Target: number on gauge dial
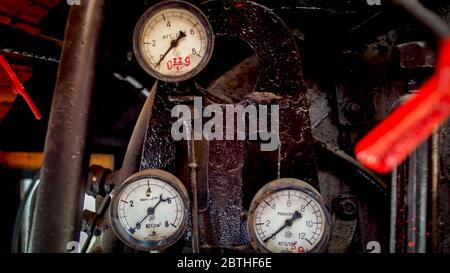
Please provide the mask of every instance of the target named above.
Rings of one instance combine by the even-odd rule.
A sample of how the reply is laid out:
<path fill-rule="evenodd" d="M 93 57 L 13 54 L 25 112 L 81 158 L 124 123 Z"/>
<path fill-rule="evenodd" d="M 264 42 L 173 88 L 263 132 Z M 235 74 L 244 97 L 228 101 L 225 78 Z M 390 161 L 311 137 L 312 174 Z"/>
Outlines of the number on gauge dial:
<path fill-rule="evenodd" d="M 118 216 L 123 229 L 127 231 L 129 235 L 138 240 L 143 241 L 160 241 L 168 238 L 174 235 L 178 230 L 183 221 L 185 208 L 181 196 L 175 188 L 165 182 L 152 178 L 142 179 L 130 184 L 124 189 L 119 197 L 120 201 L 118 205 Z"/>

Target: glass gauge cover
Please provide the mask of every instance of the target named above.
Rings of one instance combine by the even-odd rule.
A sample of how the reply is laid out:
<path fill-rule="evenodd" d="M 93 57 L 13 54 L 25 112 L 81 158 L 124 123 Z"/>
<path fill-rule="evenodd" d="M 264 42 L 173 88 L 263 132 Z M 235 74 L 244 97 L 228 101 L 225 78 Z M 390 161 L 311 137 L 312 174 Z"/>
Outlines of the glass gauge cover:
<path fill-rule="evenodd" d="M 174 176 L 164 171 L 158 170 L 146 170 L 132 176 L 115 190 L 110 209 L 110 221 L 115 234 L 127 245 L 132 248 L 139 250 L 160 250 L 168 247 L 180 239 L 186 228 L 189 204 L 187 191 L 182 183 Z"/>
<path fill-rule="evenodd" d="M 272 182 L 263 187 L 256 195 L 251 204 L 248 220 L 248 229 L 252 244 L 255 249 L 260 252 L 283 253 L 292 253 L 323 252 L 326 248 L 330 239 L 331 233 L 331 217 L 326 207 L 323 197 L 310 185 L 300 180 L 294 179 L 281 179 Z"/>
<path fill-rule="evenodd" d="M 139 21 L 135 29 L 134 36 L 134 53 L 139 63 L 145 71 L 157 79 L 169 82 L 177 82 L 189 79 L 201 71 L 207 64 L 212 54 L 214 43 L 214 35 L 210 24 L 207 18 L 198 8 L 191 4 L 183 1 L 164 1 L 155 5 L 145 12 Z"/>

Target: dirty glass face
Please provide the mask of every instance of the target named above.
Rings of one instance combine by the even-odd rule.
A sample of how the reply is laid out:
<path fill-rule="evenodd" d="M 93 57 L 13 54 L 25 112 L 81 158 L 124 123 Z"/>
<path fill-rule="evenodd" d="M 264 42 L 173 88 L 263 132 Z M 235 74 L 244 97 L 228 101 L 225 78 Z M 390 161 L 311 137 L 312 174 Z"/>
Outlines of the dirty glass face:
<path fill-rule="evenodd" d="M 322 207 L 315 199 L 301 191 L 288 189 L 275 192 L 263 199 L 256 208 L 254 225 L 255 233 L 260 244 L 269 251 L 275 253 L 305 253 L 315 248 L 324 236 L 326 221 Z"/>
<path fill-rule="evenodd" d="M 121 228 L 126 231 L 128 235 L 139 241 L 159 241 L 167 239 L 176 234 L 182 226 L 184 218 L 185 206 L 183 201 L 178 191 L 170 185 L 160 180 L 152 178 L 146 178 L 131 183 L 123 189 L 118 197 L 119 199 L 117 210 Z"/>
<path fill-rule="evenodd" d="M 191 10 L 191 8 L 175 7 L 168 6 L 163 7 L 141 19 L 141 23 L 138 27 L 139 31 L 138 43 L 137 47 L 139 52 L 140 60 L 146 70 L 158 78 L 163 78 L 168 81 L 183 80 L 196 74 L 205 66 L 211 55 L 212 47 L 212 32 L 209 24 L 200 11 Z"/>

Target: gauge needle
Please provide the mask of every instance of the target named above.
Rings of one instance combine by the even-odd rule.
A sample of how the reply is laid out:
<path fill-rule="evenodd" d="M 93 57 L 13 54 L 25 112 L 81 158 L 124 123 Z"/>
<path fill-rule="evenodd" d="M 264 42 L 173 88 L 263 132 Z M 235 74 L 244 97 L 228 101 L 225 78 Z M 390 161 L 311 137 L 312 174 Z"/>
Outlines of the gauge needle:
<path fill-rule="evenodd" d="M 148 215 L 153 215 L 155 214 L 155 210 L 161 202 L 166 202 L 168 199 L 169 198 L 163 199 L 162 194 L 160 196 L 160 200 L 158 202 L 153 208 L 149 208 L 148 211 Z"/>
<path fill-rule="evenodd" d="M 154 215 L 156 207 L 162 202 L 166 202 L 168 199 L 169 198 L 163 199 L 162 194 L 160 196 L 160 199 L 157 204 L 153 207 L 148 208 L 146 216 L 139 222 L 138 222 L 133 230 L 138 229 L 140 229 L 141 224 L 146 220 L 148 216 Z"/>
<path fill-rule="evenodd" d="M 287 227 L 288 227 L 292 226 L 293 222 L 303 217 L 300 212 L 296 211 L 295 211 L 291 219 L 287 219 L 282 227 L 281 227 L 275 232 L 270 236 L 264 240 L 264 244 L 265 243 L 270 240 L 270 239 L 274 237 L 280 232 Z"/>
<path fill-rule="evenodd" d="M 155 66 L 155 68 L 159 67 L 161 63 L 167 55 L 173 48 L 177 47 L 179 42 L 182 38 L 186 37 L 186 34 L 182 31 L 180 31 L 178 37 L 176 39 L 172 40 L 169 48 L 163 55 Z"/>

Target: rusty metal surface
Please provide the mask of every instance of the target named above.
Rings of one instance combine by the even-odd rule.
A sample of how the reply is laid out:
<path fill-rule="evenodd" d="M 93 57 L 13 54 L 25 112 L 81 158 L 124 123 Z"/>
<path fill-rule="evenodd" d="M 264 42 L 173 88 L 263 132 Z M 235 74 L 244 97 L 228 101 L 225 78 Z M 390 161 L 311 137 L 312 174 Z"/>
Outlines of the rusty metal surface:
<path fill-rule="evenodd" d="M 248 243 L 242 223 L 249 201 L 257 190 L 267 182 L 281 176 L 295 176 L 316 184 L 316 171 L 309 116 L 312 111 L 315 135 L 349 153 L 360 134 L 383 118 L 390 110 L 390 103 L 404 93 L 406 82 L 420 80 L 404 74 L 400 75 L 390 69 L 393 49 L 398 42 L 408 42 L 409 36 L 396 30 L 375 38 L 375 36 L 386 31 L 386 25 L 393 28 L 398 26 L 389 21 L 382 27 L 383 16 L 375 16 L 384 6 L 369 6 L 365 0 L 282 0 L 278 1 L 255 0 L 269 8 L 243 1 L 210 1 L 205 4 L 199 4 L 213 19 L 219 38 L 231 36 L 245 40 L 257 54 L 244 61 L 215 81 L 205 89 L 199 90 L 204 95 L 204 101 L 262 105 L 278 102 L 282 105 L 281 112 L 281 147 L 279 151 L 260 153 L 260 142 L 212 142 L 195 145 L 196 153 L 200 157 L 198 176 L 200 186 L 199 198 L 202 246 L 220 247 L 234 250 L 243 247 Z M 183 168 L 187 168 L 187 159 L 183 154 L 184 144 L 173 142 L 170 133 L 171 120 L 170 111 L 175 103 L 183 103 L 182 95 L 199 95 L 195 92 L 174 92 L 173 86 L 160 84 L 161 91 L 154 108 L 155 117 L 148 128 L 140 169 L 157 168 L 168 170 L 181 177 L 184 183 L 190 181 Z M 342 43 L 348 43 L 348 36 L 336 33 L 332 40 L 334 44 L 321 47 L 311 40 L 311 32 L 329 38 L 330 33 L 316 32 L 317 25 L 309 29 L 308 24 L 322 20 L 324 14 L 344 20 L 365 17 L 351 31 L 358 30 L 367 34 L 363 45 L 359 41 L 342 50 Z M 363 220 L 357 223 L 355 237 L 361 236 L 362 247 L 368 241 L 383 237 L 386 213 L 379 218 L 366 207 L 381 207 L 387 202 L 373 203 L 358 193 L 357 201 L 365 204 L 359 207 L 359 218 Z M 425 55 L 431 52 L 423 45 L 414 42 L 399 45 L 401 68 L 431 68 L 433 61 Z M 355 191 L 354 183 L 359 183 L 358 179 L 337 178 L 327 171 L 321 170 L 321 191 L 332 200 L 337 195 Z M 444 139 L 440 150 L 442 158 L 441 208 L 444 212 L 449 212 L 448 201 L 450 194 L 449 144 L 447 127 L 442 133 Z M 306 27 L 306 33 L 299 35 L 298 46 L 320 47 L 313 52 L 303 53 L 314 63 L 302 64 L 295 43 L 289 34 L 281 34 L 291 32 L 273 12 L 281 16 L 292 27 Z M 315 65 L 319 68 L 316 75 L 308 75 L 311 97 L 318 99 L 311 112 L 304 94 L 305 88 L 301 66 L 308 68 Z M 443 247 L 447 249 L 450 241 L 449 217 L 443 217 L 442 222 Z M 445 18 L 449 18 L 449 6 L 446 2 L 447 7 L 440 10 Z M 349 57 L 333 59 L 328 56 L 342 53 Z M 327 20 L 326 29 L 333 29 L 332 23 Z M 373 22 L 371 29 L 360 27 L 368 25 L 367 21 Z M 435 0 L 432 4 L 442 3 L 447 1 Z M 320 165 L 330 164 L 326 158 Z M 156 1 L 145 1 L 146 6 Z M 181 99 L 177 102 L 168 97 Z"/>
<path fill-rule="evenodd" d="M 170 172 L 174 172 L 175 168 L 175 161 L 176 151 L 175 142 L 171 136 L 171 110 L 174 105 L 173 103 L 167 100 L 167 94 L 163 94 L 166 92 L 170 92 L 168 88 L 163 84 L 158 87 L 158 94 L 155 99 L 155 104 L 152 111 L 152 118 L 149 122 L 143 148 L 140 170 L 153 169 L 161 169 Z"/>
<path fill-rule="evenodd" d="M 265 96 L 281 98 L 273 103 L 280 104 L 280 134 L 281 150 L 272 152 L 261 152 L 259 142 L 247 141 L 245 145 L 245 158 L 241 155 L 236 155 L 226 159 L 229 163 L 221 163 L 224 159 L 218 157 L 215 164 L 210 154 L 210 164 L 231 165 L 233 172 L 240 171 L 232 178 L 228 179 L 231 184 L 224 188 L 220 186 L 225 182 L 219 178 L 210 179 L 211 196 L 231 196 L 225 189 L 234 189 L 235 196 L 229 200 L 227 206 L 217 206 L 217 210 L 211 216 L 211 221 L 221 225 L 216 227 L 226 233 L 215 242 L 219 246 L 227 247 L 231 244 L 238 245 L 247 239 L 244 232 L 240 237 L 236 237 L 243 229 L 243 223 L 241 218 L 242 206 L 247 207 L 253 194 L 266 183 L 280 177 L 293 177 L 303 179 L 316 186 L 317 179 L 315 169 L 315 163 L 308 109 L 308 104 L 306 100 L 299 52 L 289 30 L 280 18 L 267 8 L 251 2 L 229 1 L 226 6 L 218 2 L 208 2 L 203 8 L 207 15 L 215 32 L 218 37 L 234 37 L 244 40 L 255 52 L 257 59 L 257 67 L 252 67 L 256 62 L 244 62 L 245 75 L 251 75 L 253 69 L 257 75 L 257 79 L 252 99 L 247 101 L 250 105 L 266 104 Z M 235 149 L 243 153 L 240 142 L 228 143 L 226 149 Z M 221 229 L 221 226 L 234 227 L 234 230 Z M 223 202 L 217 202 L 224 204 L 227 198 L 222 198 Z M 233 217 L 220 218 L 226 215 Z M 242 73 L 238 79 L 242 80 Z M 216 182 L 218 187 L 213 186 Z M 216 148 L 222 146 L 212 146 Z M 228 237 L 228 241 L 223 240 Z"/>
<path fill-rule="evenodd" d="M 246 60 L 234 70 L 241 71 L 245 70 L 244 76 L 257 75 L 256 85 L 251 78 L 247 79 L 241 74 L 238 80 L 248 82 L 242 85 L 225 85 L 226 90 L 241 87 L 240 96 L 225 102 L 236 102 L 249 92 L 255 91 L 252 99 L 241 101 L 241 105 L 252 104 L 266 104 L 265 95 L 274 99 L 268 102 L 280 104 L 280 131 L 281 151 L 261 152 L 259 142 L 243 141 L 210 141 L 207 146 L 208 162 L 206 173 L 208 188 L 208 207 L 201 215 L 202 243 L 222 248 L 231 248 L 249 243 L 244 218 L 249 201 L 260 187 L 266 183 L 279 177 L 293 177 L 303 179 L 317 186 L 314 154 L 308 108 L 301 69 L 300 54 L 289 30 L 280 18 L 267 8 L 251 2 L 229 2 L 230 6 L 219 1 L 205 3 L 201 7 L 211 21 L 216 37 L 236 37 L 242 39 L 252 47 L 257 57 L 257 62 Z M 189 91 L 181 92 L 182 88 L 161 84 L 162 91 L 157 91 L 161 95 L 156 98 L 153 118 L 148 128 L 141 165 L 141 169 L 158 168 L 173 172 L 176 165 L 182 164 L 176 146 L 170 135 L 171 121 L 170 114 L 171 108 L 175 105 L 173 97 L 189 94 Z M 237 81 L 236 74 L 233 70 L 229 73 L 225 73 L 224 78 L 219 78 L 204 94 L 204 104 L 209 102 L 208 98 L 221 91 L 217 90 L 226 79 Z"/>
<path fill-rule="evenodd" d="M 244 155 L 245 149 L 245 143 L 242 141 L 210 141 L 209 148 L 208 182 L 210 189 L 208 215 L 212 230 L 213 244 L 219 247 L 228 248 L 248 243 L 248 238 L 244 216 L 245 210 L 242 205 L 243 185 L 244 183 L 242 175 L 244 164 L 246 159 Z M 223 157 L 226 153 L 226 158 Z"/>
<path fill-rule="evenodd" d="M 216 1 L 205 4 L 202 8 L 206 13 L 217 36 L 235 37 L 243 40 L 251 46 L 257 57 L 257 80 L 254 92 L 266 92 L 283 95 L 283 99 L 279 101 L 280 111 L 281 171 L 280 175 L 297 177 L 313 183 L 318 180 L 315 176 L 314 155 L 312 144 L 311 130 L 309 116 L 309 107 L 305 93 L 306 89 L 303 79 L 300 55 L 296 44 L 289 30 L 284 23 L 275 13 L 264 7 L 251 2 L 230 1 L 225 5 Z M 276 178 L 272 175 L 265 178 L 267 181 Z M 276 160 L 278 165 L 278 156 L 267 156 Z M 253 153 L 249 153 L 250 161 Z"/>
<path fill-rule="evenodd" d="M 274 12 L 267 8 L 253 2 L 231 1 L 224 3 L 220 1 L 209 1 L 200 7 L 207 15 L 217 37 L 235 37 L 244 40 L 254 50 L 258 60 L 258 79 L 255 89 L 256 92 L 277 92 L 290 94 L 304 91 L 300 57 L 296 44 L 287 27 L 284 23 Z"/>
<path fill-rule="evenodd" d="M 301 179 L 311 184 L 316 187 L 318 186 L 317 181 L 315 155 L 310 123 L 309 118 L 309 107 L 303 92 L 296 95 L 292 95 L 284 96 L 280 103 L 280 159 L 280 177 L 293 177 Z"/>

